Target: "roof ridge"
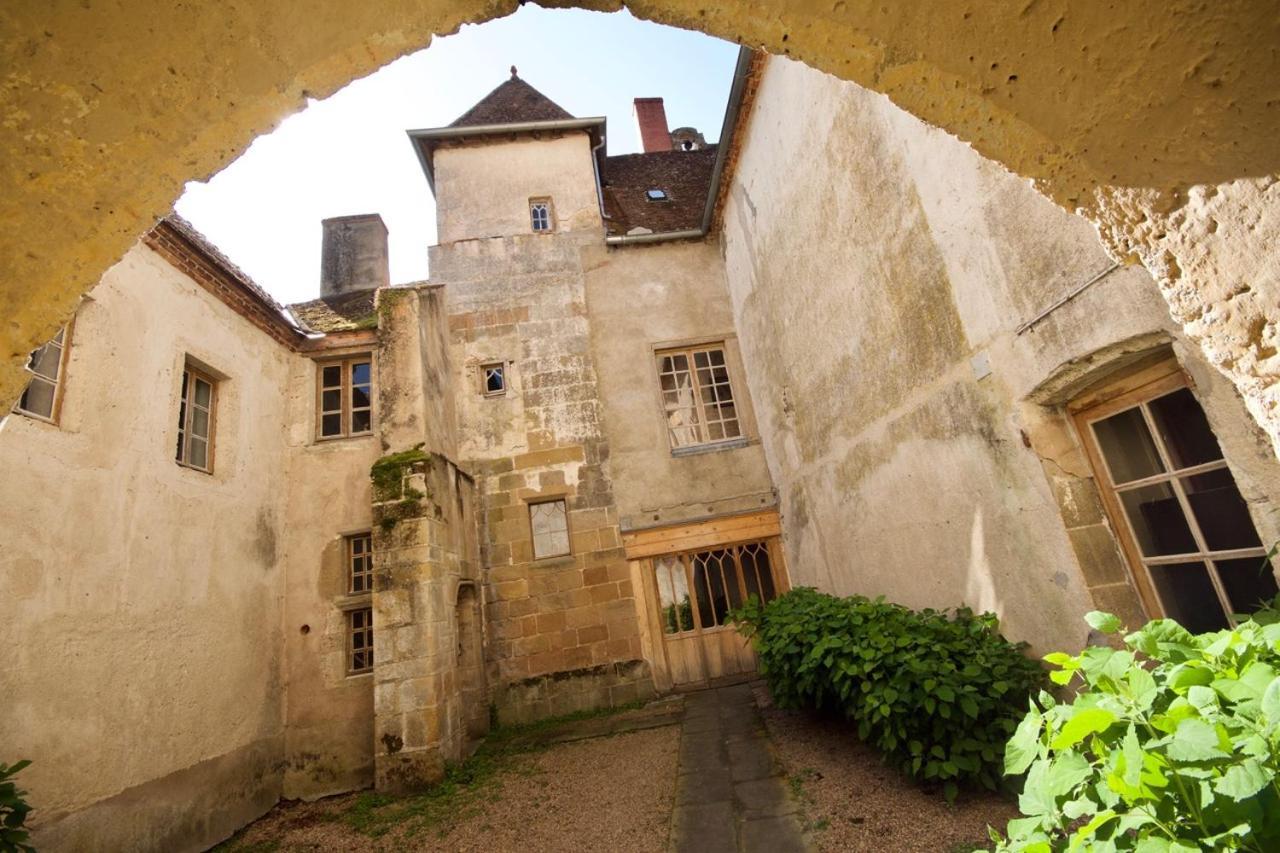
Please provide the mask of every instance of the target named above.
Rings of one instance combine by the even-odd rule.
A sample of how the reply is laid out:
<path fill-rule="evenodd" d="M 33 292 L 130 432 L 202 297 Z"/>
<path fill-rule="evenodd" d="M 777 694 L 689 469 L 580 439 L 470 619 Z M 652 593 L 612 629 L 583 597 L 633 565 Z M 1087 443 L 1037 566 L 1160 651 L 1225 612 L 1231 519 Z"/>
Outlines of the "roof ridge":
<path fill-rule="evenodd" d="M 517 123 L 530 121 L 572 119 L 573 115 L 523 79 L 513 75 L 496 87 L 450 124 L 450 128 L 495 124 Z"/>

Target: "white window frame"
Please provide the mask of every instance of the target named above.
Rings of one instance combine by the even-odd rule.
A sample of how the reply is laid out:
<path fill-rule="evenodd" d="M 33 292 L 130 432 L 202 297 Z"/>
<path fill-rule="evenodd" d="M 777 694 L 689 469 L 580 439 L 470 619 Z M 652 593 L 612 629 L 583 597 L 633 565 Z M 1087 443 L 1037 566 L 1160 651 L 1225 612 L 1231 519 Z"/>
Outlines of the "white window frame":
<path fill-rule="evenodd" d="M 536 234 L 551 233 L 555 231 L 555 219 L 552 201 L 549 197 L 536 197 L 529 200 L 529 213 L 532 232 Z M 542 227 L 538 227 L 541 220 Z"/>
<path fill-rule="evenodd" d="M 31 352 L 25 368 L 32 376 L 14 406 L 13 411 L 37 421 L 55 425 L 59 423 L 65 383 L 66 367 L 69 356 L 72 329 L 74 320 L 63 326 L 51 340 Z M 49 415 L 22 406 L 27 397 L 31 387 L 37 383 L 51 385 L 53 389 Z M 56 374 L 52 379 L 36 372 L 33 368 L 40 356 L 51 348 L 57 348 L 58 356 L 54 366 Z"/>
<path fill-rule="evenodd" d="M 219 380 L 206 371 L 188 363 L 183 366 L 183 375 L 180 387 L 178 441 L 175 450 L 175 461 L 180 466 L 204 473 L 212 473 L 214 469 L 216 422 L 217 407 L 219 392 Z M 191 455 L 192 435 L 205 442 L 205 462 L 203 466 L 193 461 Z M 193 432 L 196 412 L 205 412 L 207 420 L 206 434 L 202 436 Z M 209 386 L 209 406 L 200 406 L 196 401 L 199 382 Z"/>

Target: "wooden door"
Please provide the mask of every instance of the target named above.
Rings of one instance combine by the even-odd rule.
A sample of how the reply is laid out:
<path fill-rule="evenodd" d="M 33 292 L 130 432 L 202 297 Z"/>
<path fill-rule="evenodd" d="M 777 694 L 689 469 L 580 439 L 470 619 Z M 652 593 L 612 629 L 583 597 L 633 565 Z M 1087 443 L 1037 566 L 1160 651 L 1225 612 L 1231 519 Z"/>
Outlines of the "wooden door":
<path fill-rule="evenodd" d="M 657 556 L 645 562 L 651 606 L 656 608 L 662 650 L 673 687 L 695 685 L 756 671 L 756 659 L 749 641 L 726 619 L 728 612 L 742 605 L 750 595 L 767 602 L 786 587 L 779 570 L 777 539 L 732 544 L 694 551 Z"/>

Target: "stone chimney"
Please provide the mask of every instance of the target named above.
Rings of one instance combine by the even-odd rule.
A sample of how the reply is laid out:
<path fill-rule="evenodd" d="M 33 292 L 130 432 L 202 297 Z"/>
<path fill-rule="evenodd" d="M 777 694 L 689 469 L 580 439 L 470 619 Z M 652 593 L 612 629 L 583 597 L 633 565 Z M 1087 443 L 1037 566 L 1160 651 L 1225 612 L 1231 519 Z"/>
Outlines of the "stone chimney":
<path fill-rule="evenodd" d="M 322 221 L 323 233 L 321 267 L 321 298 L 389 286 L 388 231 L 381 217 L 375 213 L 328 218 Z"/>
<path fill-rule="evenodd" d="M 672 150 L 672 142 L 668 127 L 663 100 L 659 97 L 634 99 L 634 109 L 641 137 L 644 153 Z"/>

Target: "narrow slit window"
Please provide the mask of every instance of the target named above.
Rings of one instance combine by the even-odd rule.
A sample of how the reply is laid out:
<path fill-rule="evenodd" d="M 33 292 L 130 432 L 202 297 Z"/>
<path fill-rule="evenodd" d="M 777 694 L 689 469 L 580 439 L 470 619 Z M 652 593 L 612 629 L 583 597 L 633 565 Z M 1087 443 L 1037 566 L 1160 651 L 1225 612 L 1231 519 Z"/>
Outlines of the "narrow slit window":
<path fill-rule="evenodd" d="M 181 465 L 206 472 L 212 472 L 213 431 L 216 396 L 216 384 L 212 378 L 189 366 L 183 371 L 179 409 L 176 461 Z"/>
<path fill-rule="evenodd" d="M 534 232 L 548 232 L 552 230 L 553 226 L 552 214 L 550 200 L 530 200 L 530 211 L 531 227 Z"/>
<path fill-rule="evenodd" d="M 353 594 L 363 594 L 372 592 L 373 567 L 372 557 L 371 534 L 365 533 L 347 537 L 348 593 Z"/>
<path fill-rule="evenodd" d="M 348 612 L 348 673 L 352 675 L 372 671 L 374 664 L 374 645 L 372 608 L 359 608 Z"/>
<path fill-rule="evenodd" d="M 16 411 L 34 418 L 52 423 L 56 422 L 64 375 L 68 327 L 64 326 L 50 341 L 35 350 L 30 354 L 26 367 L 31 376 L 27 386 L 15 407 Z"/>
<path fill-rule="evenodd" d="M 490 397 L 503 396 L 506 392 L 507 388 L 505 374 L 505 365 L 501 362 L 486 364 L 482 366 L 483 388 L 483 394 Z"/>
<path fill-rule="evenodd" d="M 678 448 L 709 444 L 732 440 L 743 436 L 723 345 L 707 347 L 657 353 L 657 365 L 664 413 L 671 447 Z"/>
<path fill-rule="evenodd" d="M 370 356 L 364 355 L 331 362 L 322 362 L 317 365 L 318 397 L 317 426 L 319 438 L 337 438 L 370 434 L 372 430 L 372 366 Z"/>
<path fill-rule="evenodd" d="M 1204 413 L 1179 371 L 1127 394 L 1076 414 L 1109 514 L 1113 517 L 1132 569 L 1156 613 L 1175 619 L 1194 633 L 1223 629 L 1277 594 L 1277 584 L 1264 547 Z"/>
<path fill-rule="evenodd" d="M 570 554 L 570 544 L 567 520 L 567 509 L 565 499 L 529 504 L 529 512 L 533 543 L 533 559 L 540 559 Z"/>

